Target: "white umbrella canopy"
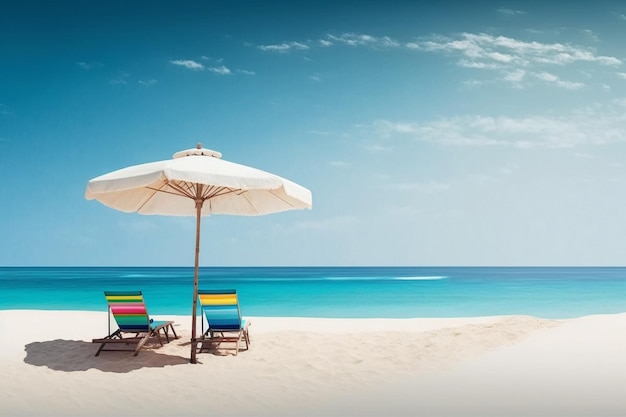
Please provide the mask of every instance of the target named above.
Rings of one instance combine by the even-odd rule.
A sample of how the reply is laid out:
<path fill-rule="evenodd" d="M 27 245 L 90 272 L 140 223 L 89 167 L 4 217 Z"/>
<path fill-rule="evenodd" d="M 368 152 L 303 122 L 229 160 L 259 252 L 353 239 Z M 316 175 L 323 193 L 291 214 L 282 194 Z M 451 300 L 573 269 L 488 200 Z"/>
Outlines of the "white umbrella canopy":
<path fill-rule="evenodd" d="M 135 212 L 148 215 L 196 216 L 196 243 L 192 324 L 191 362 L 196 363 L 196 314 L 198 283 L 200 217 L 215 214 L 224 214 L 253 216 L 298 209 L 311 209 L 312 197 L 310 190 L 286 179 L 261 170 L 227 161 L 221 159 L 221 153 L 203 148 L 199 143 L 196 148 L 174 153 L 173 159 L 142 164 L 125 168 L 94 178 L 88 182 L 85 197 L 89 200 L 96 200 L 107 206 L 125 212 Z"/>
<path fill-rule="evenodd" d="M 197 197 L 209 203 L 203 205 L 201 213 L 204 217 L 211 214 L 259 215 L 295 209 L 311 208 L 312 198 L 309 190 L 288 180 L 261 170 L 220 159 L 221 153 L 205 149 L 197 148 L 176 153 L 173 159 L 132 166 L 100 176 L 89 181 L 85 195 L 87 199 L 95 199 L 108 206 L 124 212 L 137 212 L 141 214 L 154 214 L 178 216 L 196 216 L 196 208 L 194 202 Z M 182 203 L 179 197 L 187 197 Z"/>

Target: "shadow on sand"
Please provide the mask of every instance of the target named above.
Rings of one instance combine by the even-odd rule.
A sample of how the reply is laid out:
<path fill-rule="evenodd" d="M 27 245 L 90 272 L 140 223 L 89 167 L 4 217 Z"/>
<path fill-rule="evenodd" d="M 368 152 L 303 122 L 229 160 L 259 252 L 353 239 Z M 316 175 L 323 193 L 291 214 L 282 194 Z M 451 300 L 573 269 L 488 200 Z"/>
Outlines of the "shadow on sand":
<path fill-rule="evenodd" d="M 25 347 L 26 355 L 24 362 L 36 366 L 45 366 L 56 371 L 74 372 L 95 369 L 106 372 L 124 373 L 143 368 L 161 368 L 166 366 L 188 364 L 190 359 L 181 356 L 161 353 L 143 348 L 137 356 L 133 356 L 133 351 L 104 351 L 98 357 L 94 356 L 98 346 L 94 343 L 82 341 L 57 339 L 49 341 L 28 343 Z"/>

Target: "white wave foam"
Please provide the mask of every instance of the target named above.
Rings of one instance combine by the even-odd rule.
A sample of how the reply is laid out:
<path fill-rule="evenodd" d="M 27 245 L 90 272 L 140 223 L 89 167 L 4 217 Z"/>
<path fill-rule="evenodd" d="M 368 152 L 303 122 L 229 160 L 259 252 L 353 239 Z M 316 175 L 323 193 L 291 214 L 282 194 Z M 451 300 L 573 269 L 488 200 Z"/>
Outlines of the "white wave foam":
<path fill-rule="evenodd" d="M 421 280 L 440 280 L 449 278 L 446 276 L 415 276 L 413 277 L 395 277 L 392 279 L 399 280 L 412 280 L 410 281 L 416 280 L 414 281 Z"/>

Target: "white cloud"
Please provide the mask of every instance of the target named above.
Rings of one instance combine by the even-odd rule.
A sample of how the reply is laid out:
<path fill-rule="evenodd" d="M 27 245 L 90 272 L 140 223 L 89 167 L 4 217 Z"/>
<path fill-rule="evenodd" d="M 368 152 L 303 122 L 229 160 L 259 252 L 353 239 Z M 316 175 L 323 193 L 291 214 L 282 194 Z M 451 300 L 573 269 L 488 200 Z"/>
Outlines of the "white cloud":
<path fill-rule="evenodd" d="M 223 66 L 215 67 L 208 67 L 207 70 L 221 75 L 227 75 L 231 74 L 231 70 L 226 67 L 222 65 Z"/>
<path fill-rule="evenodd" d="M 479 87 L 480 86 L 484 84 L 486 84 L 482 81 L 477 80 L 473 79 L 471 79 L 469 80 L 463 81 L 463 84 L 471 88 Z"/>
<path fill-rule="evenodd" d="M 324 46 L 329 46 L 332 44 L 342 44 L 350 46 L 364 46 L 387 47 L 398 47 L 402 44 L 394 39 L 388 36 L 376 37 L 368 34 L 344 33 L 340 35 L 327 34 L 326 45 Z"/>
<path fill-rule="evenodd" d="M 338 160 L 334 160 L 329 162 L 329 165 L 332 167 L 344 168 L 350 166 L 347 162 Z"/>
<path fill-rule="evenodd" d="M 626 79 L 626 73 L 622 72 L 620 72 L 616 74 L 618 75 L 618 76 L 624 79 Z"/>
<path fill-rule="evenodd" d="M 255 75 L 257 74 L 253 71 L 240 69 L 237 69 L 236 72 L 241 74 L 248 75 Z"/>
<path fill-rule="evenodd" d="M 599 41 L 599 38 L 592 30 L 588 29 L 584 29 L 583 32 L 584 33 L 592 40 L 595 41 Z"/>
<path fill-rule="evenodd" d="M 572 148 L 584 145 L 601 145 L 618 142 L 626 142 L 626 116 L 620 107 L 610 108 L 606 107 L 585 109 L 560 117 L 551 117 L 540 115 L 516 118 L 503 116 L 497 117 L 470 115 L 447 118 L 426 122 L 396 122 L 385 120 L 378 120 L 369 126 L 370 130 L 375 132 L 387 142 L 404 138 L 453 146 L 511 146 L 519 148 Z"/>
<path fill-rule="evenodd" d="M 127 84 L 127 80 L 130 76 L 129 74 L 123 71 L 120 71 L 117 77 L 110 80 L 110 84 L 117 85 L 123 85 Z"/>
<path fill-rule="evenodd" d="M 178 66 L 182 66 L 189 69 L 196 70 L 200 70 L 204 69 L 204 65 L 193 60 L 169 60 L 170 63 Z"/>
<path fill-rule="evenodd" d="M 327 35 L 328 39 L 335 43 L 342 43 L 351 46 L 364 45 L 371 44 L 375 42 L 375 38 L 369 35 L 349 33 L 347 33 L 337 36 L 330 34 Z"/>
<path fill-rule="evenodd" d="M 489 63 L 473 61 L 473 60 L 462 59 L 458 61 L 459 66 L 467 68 L 488 69 L 497 69 L 502 68 L 504 67 L 500 64 L 494 63 Z"/>
<path fill-rule="evenodd" d="M 516 69 L 516 70 L 509 72 L 505 73 L 504 80 L 512 83 L 518 84 L 522 82 L 527 72 L 521 69 Z"/>
<path fill-rule="evenodd" d="M 568 89 L 578 89 L 584 87 L 584 84 L 575 82 L 565 81 L 561 80 L 558 76 L 547 72 L 543 72 L 539 73 L 533 73 L 534 76 L 542 80 L 560 87 Z"/>
<path fill-rule="evenodd" d="M 596 55 L 593 51 L 581 47 L 556 43 L 526 42 L 503 36 L 494 36 L 482 33 L 477 34 L 463 33 L 460 39 L 453 39 L 442 37 L 436 37 L 430 40 L 407 44 L 408 48 L 434 52 L 442 52 L 461 55 L 462 59 L 468 59 L 473 62 L 484 62 L 489 68 L 489 64 L 512 64 L 518 66 L 527 66 L 533 64 L 542 64 L 563 65 L 575 62 L 590 62 L 613 66 L 621 65 L 621 60 L 614 57 Z"/>
<path fill-rule="evenodd" d="M 263 51 L 283 53 L 289 52 L 293 50 L 307 50 L 311 48 L 307 45 L 299 42 L 284 42 L 280 44 L 260 45 L 256 47 Z"/>
<path fill-rule="evenodd" d="M 102 66 L 102 64 L 95 62 L 90 63 L 86 62 L 77 62 L 77 64 L 81 69 L 85 70 L 89 70 Z"/>
<path fill-rule="evenodd" d="M 502 36 L 495 36 L 483 33 L 476 34 L 464 33 L 456 38 L 434 36 L 429 39 L 407 43 L 406 48 L 418 51 L 437 53 L 441 53 L 457 57 L 457 63 L 460 67 L 484 70 L 494 70 L 502 73 L 501 80 L 509 83 L 516 88 L 521 88 L 527 85 L 531 80 L 528 76 L 531 69 L 542 69 L 547 66 L 558 67 L 580 63 L 589 63 L 604 66 L 618 66 L 622 64 L 621 60 L 615 57 L 599 55 L 592 49 L 575 45 L 556 43 L 544 43 L 533 41 L 524 41 Z M 534 78 L 539 79 L 559 87 L 573 90 L 582 88 L 585 84 L 578 82 L 563 80 L 552 72 L 542 71 L 534 71 Z M 590 76 L 589 72 L 585 73 Z"/>
<path fill-rule="evenodd" d="M 559 87 L 573 90 L 582 88 L 586 85 L 579 82 L 563 80 L 552 72 L 543 71 L 545 66 L 561 67 L 578 63 L 586 63 L 604 66 L 619 66 L 623 64 L 619 58 L 597 54 L 593 48 L 569 44 L 519 40 L 505 36 L 496 36 L 484 33 L 463 33 L 455 37 L 436 35 L 425 39 L 402 43 L 388 36 L 374 36 L 369 34 L 348 32 L 340 34 L 327 34 L 325 39 L 303 42 L 285 42 L 278 44 L 256 46 L 261 50 L 285 53 L 295 50 L 310 49 L 311 46 L 327 48 L 339 45 L 347 45 L 353 47 L 386 48 L 405 48 L 409 50 L 446 54 L 457 58 L 457 65 L 466 68 L 485 70 L 494 70 L 502 73 L 500 80 L 510 83 L 514 88 L 521 88 L 532 79 L 528 76 L 534 70 L 535 80 L 539 79 Z M 508 15 L 518 15 L 526 12 L 511 9 L 501 8 L 499 12 Z M 582 31 L 593 39 L 597 39 L 594 33 L 588 29 Z"/>
<path fill-rule="evenodd" d="M 390 152 L 392 149 L 391 147 L 385 146 L 378 144 L 372 144 L 367 146 L 366 145 L 366 150 L 372 153 Z"/>
<path fill-rule="evenodd" d="M 511 9 L 505 8 L 500 8 L 496 11 L 506 16 L 513 16 L 526 14 L 526 12 L 524 11 Z"/>
<path fill-rule="evenodd" d="M 148 80 L 139 80 L 138 83 L 145 86 L 152 86 L 156 84 L 157 82 L 158 81 L 154 79 L 150 79 Z"/>

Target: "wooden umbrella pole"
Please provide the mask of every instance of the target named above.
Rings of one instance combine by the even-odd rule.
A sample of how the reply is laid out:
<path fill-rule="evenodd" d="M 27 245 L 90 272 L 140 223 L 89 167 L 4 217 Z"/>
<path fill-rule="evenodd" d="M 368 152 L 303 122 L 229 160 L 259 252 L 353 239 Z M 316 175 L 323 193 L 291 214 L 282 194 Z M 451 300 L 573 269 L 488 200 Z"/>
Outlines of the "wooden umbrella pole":
<path fill-rule="evenodd" d="M 198 291 L 199 271 L 199 254 L 200 238 L 201 216 L 201 212 L 204 200 L 198 197 L 195 201 L 196 201 L 196 235 L 195 254 L 194 277 L 194 285 L 192 305 L 192 318 L 191 341 L 191 352 L 190 363 L 195 364 L 196 362 L 196 326 L 197 304 Z M 201 194 L 201 184 L 198 187 L 198 196 Z"/>

